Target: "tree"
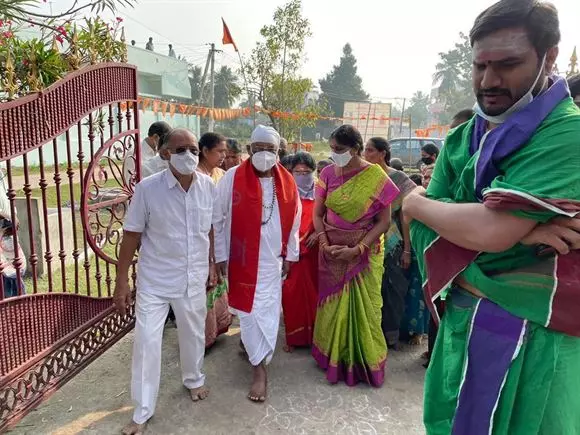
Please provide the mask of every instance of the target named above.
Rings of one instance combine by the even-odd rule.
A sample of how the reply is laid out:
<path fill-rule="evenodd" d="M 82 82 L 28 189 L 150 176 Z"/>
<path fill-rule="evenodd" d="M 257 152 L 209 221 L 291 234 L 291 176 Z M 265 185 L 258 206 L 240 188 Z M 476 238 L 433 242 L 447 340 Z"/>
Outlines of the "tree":
<path fill-rule="evenodd" d="M 300 122 L 306 125 L 314 125 L 316 114 L 322 113 L 325 107 L 316 103 L 311 105 L 307 108 L 303 107 L 305 94 L 312 88 L 312 82 L 299 76 L 299 71 L 303 63 L 305 39 L 311 35 L 309 20 L 301 15 L 301 0 L 290 0 L 286 5 L 277 8 L 274 14 L 274 23 L 263 27 L 260 32 L 262 40 L 258 41 L 249 58 L 245 63 L 248 81 L 253 90 L 258 101 L 267 112 L 272 123 L 281 133 L 285 134 L 284 127 L 290 127 L 290 121 Z M 298 110 L 307 111 L 310 116 L 297 120 L 284 120 L 280 114 Z M 295 128 L 290 134 L 296 134 Z"/>
<path fill-rule="evenodd" d="M 223 66 L 215 73 L 214 94 L 214 105 L 218 108 L 231 108 L 234 103 L 241 95 L 243 90 L 238 84 L 239 80 L 238 76 L 228 66 Z M 210 106 L 210 88 L 209 77 L 206 77 L 203 102 L 199 100 L 203 75 L 202 67 L 189 64 L 189 79 L 191 90 L 191 98 L 194 104 L 199 104 L 205 106 Z"/>
<path fill-rule="evenodd" d="M 343 54 L 338 65 L 333 66 L 332 71 L 326 75 L 324 79 L 319 80 L 322 93 L 322 98 L 327 101 L 331 111 L 336 117 L 342 117 L 344 112 L 344 101 L 368 101 L 369 95 L 362 89 L 362 80 L 357 74 L 357 60 L 353 54 L 351 46 L 347 43 L 343 49 Z"/>
<path fill-rule="evenodd" d="M 215 107 L 222 108 L 231 108 L 234 102 L 239 98 L 242 93 L 242 89 L 238 83 L 238 78 L 230 68 L 226 66 L 222 66 L 220 70 L 215 75 L 215 96 L 214 101 Z"/>
<path fill-rule="evenodd" d="M 433 77 L 434 84 L 438 84 L 438 90 L 439 94 L 437 98 L 438 102 L 443 104 L 444 110 L 440 117 L 440 122 L 448 122 L 455 113 L 460 110 L 471 107 L 474 101 L 471 82 L 472 60 L 472 51 L 469 39 L 464 33 L 459 33 L 460 41 L 456 43 L 454 48 L 444 53 L 439 53 L 440 60 L 436 66 L 436 71 Z"/>
<path fill-rule="evenodd" d="M 195 66 L 191 64 L 188 64 L 189 74 L 189 79 L 191 90 L 191 99 L 195 105 L 198 103 L 204 105 L 204 102 L 199 102 L 199 98 L 201 89 L 201 83 L 203 74 L 201 66 Z"/>
<path fill-rule="evenodd" d="M 420 91 L 416 91 L 410 101 L 409 109 L 406 112 L 406 116 L 411 117 L 412 126 L 418 128 L 425 127 L 429 119 L 430 114 L 428 108 L 430 104 L 430 96 Z"/>
<path fill-rule="evenodd" d="M 85 15 L 89 12 L 93 13 L 100 14 L 106 11 L 115 12 L 119 6 L 127 6 L 132 7 L 136 0 L 93 0 L 83 1 L 75 0 L 70 8 L 61 12 L 46 14 L 38 11 L 38 7 L 43 4 L 46 0 L 0 0 L 0 19 L 12 21 L 19 24 L 27 23 L 28 24 L 51 29 L 56 31 L 59 24 L 73 20 L 81 15 Z"/>

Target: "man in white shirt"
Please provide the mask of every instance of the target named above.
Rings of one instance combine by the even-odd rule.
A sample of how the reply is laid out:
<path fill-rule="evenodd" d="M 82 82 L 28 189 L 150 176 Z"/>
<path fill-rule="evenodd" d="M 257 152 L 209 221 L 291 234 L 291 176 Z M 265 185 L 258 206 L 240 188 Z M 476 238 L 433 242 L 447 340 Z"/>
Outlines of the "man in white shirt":
<path fill-rule="evenodd" d="M 160 379 L 163 326 L 171 305 L 176 317 L 183 385 L 188 389 L 193 401 L 205 399 L 209 391 L 204 385 L 203 365 L 205 341 L 206 285 L 216 285 L 215 264 L 213 260 L 213 244 L 210 240 L 213 203 L 216 189 L 210 177 L 196 172 L 199 150 L 195 135 L 186 129 L 175 129 L 168 134 L 160 152 L 169 163 L 169 168 L 141 181 L 136 187 L 124 225 L 124 232 L 120 252 L 114 299 L 117 309 L 124 315 L 131 303 L 132 294 L 128 281 L 129 269 L 138 248 L 139 252 L 135 311 L 136 321 L 133 353 L 131 390 L 135 408 L 132 421 L 124 428 L 123 433 L 130 435 L 142 434 L 155 409 Z"/>
<path fill-rule="evenodd" d="M 163 121 L 157 121 L 150 125 L 148 132 L 148 136 L 142 140 L 140 147 L 141 175 L 141 180 L 155 173 L 167 168 L 167 164 L 162 160 L 158 154 L 158 148 L 163 137 L 171 131 L 171 126 L 167 123 Z M 125 159 L 124 174 L 125 180 L 128 184 L 132 174 L 135 174 L 135 161 L 133 157 L 134 152 L 130 151 Z"/>
<path fill-rule="evenodd" d="M 299 230 L 301 215 L 301 206 L 296 185 L 292 175 L 276 162 L 281 137 L 272 127 L 258 126 L 252 134 L 250 150 L 251 158 L 228 171 L 219 183 L 216 203 L 214 207 L 214 225 L 216 249 L 216 260 L 219 264 L 220 275 L 228 275 L 229 289 L 228 297 L 232 312 L 239 317 L 242 343 L 253 369 L 253 381 L 248 397 L 251 401 L 264 402 L 267 394 L 267 378 L 266 365 L 271 361 L 276 344 L 280 319 L 282 279 L 289 273 L 289 263 L 298 261 L 299 251 Z"/>

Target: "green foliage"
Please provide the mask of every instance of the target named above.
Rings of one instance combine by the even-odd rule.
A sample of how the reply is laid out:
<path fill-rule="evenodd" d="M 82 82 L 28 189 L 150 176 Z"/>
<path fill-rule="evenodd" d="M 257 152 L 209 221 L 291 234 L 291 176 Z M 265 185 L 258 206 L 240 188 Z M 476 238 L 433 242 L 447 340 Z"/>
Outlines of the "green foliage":
<path fill-rule="evenodd" d="M 0 101 L 7 99 L 10 95 L 14 98 L 48 87 L 71 71 L 84 65 L 112 61 L 123 61 L 126 53 L 126 46 L 119 38 L 121 31 L 120 25 L 122 20 L 118 19 L 113 24 L 109 24 L 98 18 L 86 18 L 80 22 L 78 26 L 66 23 L 57 27 L 42 27 L 38 37 L 30 38 L 23 37 L 21 31 L 25 27 L 9 21 L 0 20 Z M 6 93 L 2 94 L 3 89 Z"/>
<path fill-rule="evenodd" d="M 353 54 L 351 46 L 347 43 L 343 49 L 343 54 L 338 65 L 333 66 L 332 71 L 319 81 L 322 93 L 322 99 L 328 102 L 331 112 L 338 117 L 342 117 L 344 113 L 344 101 L 367 101 L 369 96 L 363 89 L 362 84 L 362 80 L 357 73 L 357 60 Z"/>
<path fill-rule="evenodd" d="M 238 83 L 238 76 L 227 66 L 222 66 L 220 70 L 215 75 L 215 88 L 214 103 L 216 108 L 231 108 L 235 101 L 239 98 L 242 93 L 242 89 Z"/>
<path fill-rule="evenodd" d="M 67 69 L 67 65 L 61 53 L 50 46 L 45 40 L 36 38 L 28 40 L 22 40 L 13 38 L 11 47 L 6 44 L 0 45 L 0 61 L 3 66 L 5 64 L 9 50 L 11 50 L 11 55 L 14 62 L 15 71 L 15 75 L 19 78 L 16 83 L 18 87 L 16 91 L 17 95 L 24 95 L 30 92 L 30 83 L 27 79 L 30 69 L 30 53 L 34 53 L 37 74 L 40 86 L 45 87 L 59 80 Z M 3 77 L 3 69 L 0 64 L 0 77 Z"/>
<path fill-rule="evenodd" d="M 191 90 L 191 98 L 194 104 L 200 103 L 199 104 L 203 105 L 203 102 L 199 102 L 200 93 L 201 89 L 201 83 L 203 74 L 201 66 L 195 66 L 189 63 L 189 78 Z"/>
<path fill-rule="evenodd" d="M 239 84 L 239 79 L 232 69 L 227 66 L 223 66 L 215 73 L 214 96 L 214 104 L 216 108 L 231 108 L 235 102 L 242 94 L 243 89 Z M 189 65 L 189 78 L 191 89 L 191 98 L 194 104 L 198 104 L 204 106 L 210 106 L 210 92 L 209 73 L 206 81 L 204 92 L 203 101 L 199 101 L 201 90 L 201 84 L 203 76 L 202 68 L 199 66 Z"/>
<path fill-rule="evenodd" d="M 429 110 L 428 108 L 430 104 L 430 96 L 420 91 L 416 91 L 410 101 L 409 107 L 406 111 L 406 116 L 410 116 L 411 120 L 413 128 L 419 128 L 426 127 L 430 116 Z"/>
<path fill-rule="evenodd" d="M 276 76 L 273 80 L 273 84 L 270 90 L 275 105 L 285 108 L 285 112 L 281 112 L 278 117 L 274 112 L 273 116 L 279 129 L 287 139 L 291 141 L 299 139 L 301 127 L 312 127 L 316 125 L 316 120 L 321 116 L 329 113 L 326 105 L 319 102 L 306 102 L 306 94 L 312 89 L 313 85 L 312 81 L 307 78 L 295 78 L 287 79 L 282 82 L 282 76 Z M 282 86 L 284 86 L 284 101 L 276 101 L 282 94 Z"/>
<path fill-rule="evenodd" d="M 215 130 L 227 137 L 234 138 L 243 143 L 250 139 L 253 128 L 253 124 L 249 123 L 247 119 L 236 119 L 238 120 L 223 121 L 219 121 L 216 123 Z"/>
<path fill-rule="evenodd" d="M 71 7 L 67 10 L 53 14 L 46 14 L 38 11 L 40 5 L 46 2 L 43 0 L 0 0 L 0 19 L 13 21 L 17 24 L 26 23 L 53 29 L 60 24 L 77 18 L 79 14 L 83 14 L 92 13 L 99 14 L 106 11 L 115 12 L 119 6 L 126 7 L 133 7 L 135 0 L 96 0 L 82 1 L 78 0 L 74 1 Z"/>
<path fill-rule="evenodd" d="M 440 59 L 436 66 L 436 71 L 433 77 L 435 83 L 439 83 L 439 90 L 438 101 L 444 105 L 444 111 L 440 116 L 440 122 L 445 123 L 449 122 L 454 114 L 459 111 L 473 106 L 474 99 L 471 81 L 472 63 L 472 51 L 468 36 L 463 33 L 459 33 L 460 41 L 456 43 L 454 48 L 444 53 L 439 53 Z"/>
<path fill-rule="evenodd" d="M 292 0 L 283 6 L 276 9 L 273 19 L 275 23 L 262 27 L 261 32 L 262 40 L 257 43 L 249 58 L 245 62 L 248 81 L 258 101 L 264 109 L 270 112 L 269 116 L 272 123 L 280 132 L 291 140 L 297 136 L 301 126 L 313 126 L 318 115 L 325 112 L 325 106 L 317 103 L 306 104 L 305 99 L 307 93 L 311 90 L 313 85 L 311 80 L 301 77 L 299 73 L 304 57 L 305 39 L 311 36 L 310 24 L 308 19 L 302 16 L 300 0 Z M 298 112 L 291 118 L 282 115 L 288 112 Z"/>

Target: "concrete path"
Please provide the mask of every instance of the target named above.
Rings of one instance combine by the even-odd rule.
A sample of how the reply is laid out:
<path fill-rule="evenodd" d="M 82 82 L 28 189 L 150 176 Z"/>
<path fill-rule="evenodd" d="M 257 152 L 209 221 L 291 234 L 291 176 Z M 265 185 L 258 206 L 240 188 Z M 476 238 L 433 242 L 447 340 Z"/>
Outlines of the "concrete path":
<path fill-rule="evenodd" d="M 308 434 L 380 434 L 407 435 L 424 433 L 421 421 L 424 371 L 420 357 L 423 347 L 411 348 L 389 354 L 386 382 L 382 389 L 374 389 L 361 385 L 351 389 L 343 384 L 330 386 L 305 349 L 289 354 L 282 352 L 283 334 L 281 330 L 278 345 L 279 349 L 270 367 L 270 397 L 265 404 L 260 405 L 249 402 L 246 398 L 250 380 L 250 367 L 238 354 L 239 330 L 235 327 L 228 336 L 222 336 L 206 357 L 205 370 L 212 395 L 205 401 L 194 404 L 181 386 L 176 329 L 167 329 L 165 333 L 161 384 L 156 413 L 146 434 Z M 12 433 L 17 434 L 116 434 L 131 419 L 130 376 L 132 335 L 131 333 L 23 420 Z"/>

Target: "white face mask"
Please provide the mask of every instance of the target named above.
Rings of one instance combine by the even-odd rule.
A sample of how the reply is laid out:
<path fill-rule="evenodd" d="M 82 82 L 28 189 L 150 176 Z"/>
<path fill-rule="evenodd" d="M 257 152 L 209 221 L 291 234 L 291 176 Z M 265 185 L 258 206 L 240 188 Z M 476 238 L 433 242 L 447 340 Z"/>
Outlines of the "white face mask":
<path fill-rule="evenodd" d="M 260 172 L 265 172 L 269 170 L 276 165 L 277 159 L 277 155 L 274 153 L 266 151 L 260 151 L 252 154 L 252 163 L 256 170 Z"/>
<path fill-rule="evenodd" d="M 511 115 L 520 111 L 534 100 L 533 92 L 541 76 L 542 76 L 546 60 L 546 55 L 544 55 L 539 72 L 538 73 L 534 82 L 526 94 L 525 94 L 515 103 L 504 112 L 495 116 L 487 115 L 480 106 L 478 102 L 476 102 L 473 109 L 475 113 L 492 124 L 503 124 Z"/>
<path fill-rule="evenodd" d="M 345 167 L 349 163 L 353 156 L 352 155 L 349 150 L 348 150 L 344 152 L 339 154 L 340 153 L 335 153 L 333 150 L 331 153 L 331 157 L 332 159 L 338 167 Z"/>
<path fill-rule="evenodd" d="M 178 172 L 183 175 L 190 175 L 194 173 L 197 168 L 199 160 L 199 156 L 197 156 L 188 151 L 181 154 L 171 154 L 169 162 L 172 167 Z"/>

